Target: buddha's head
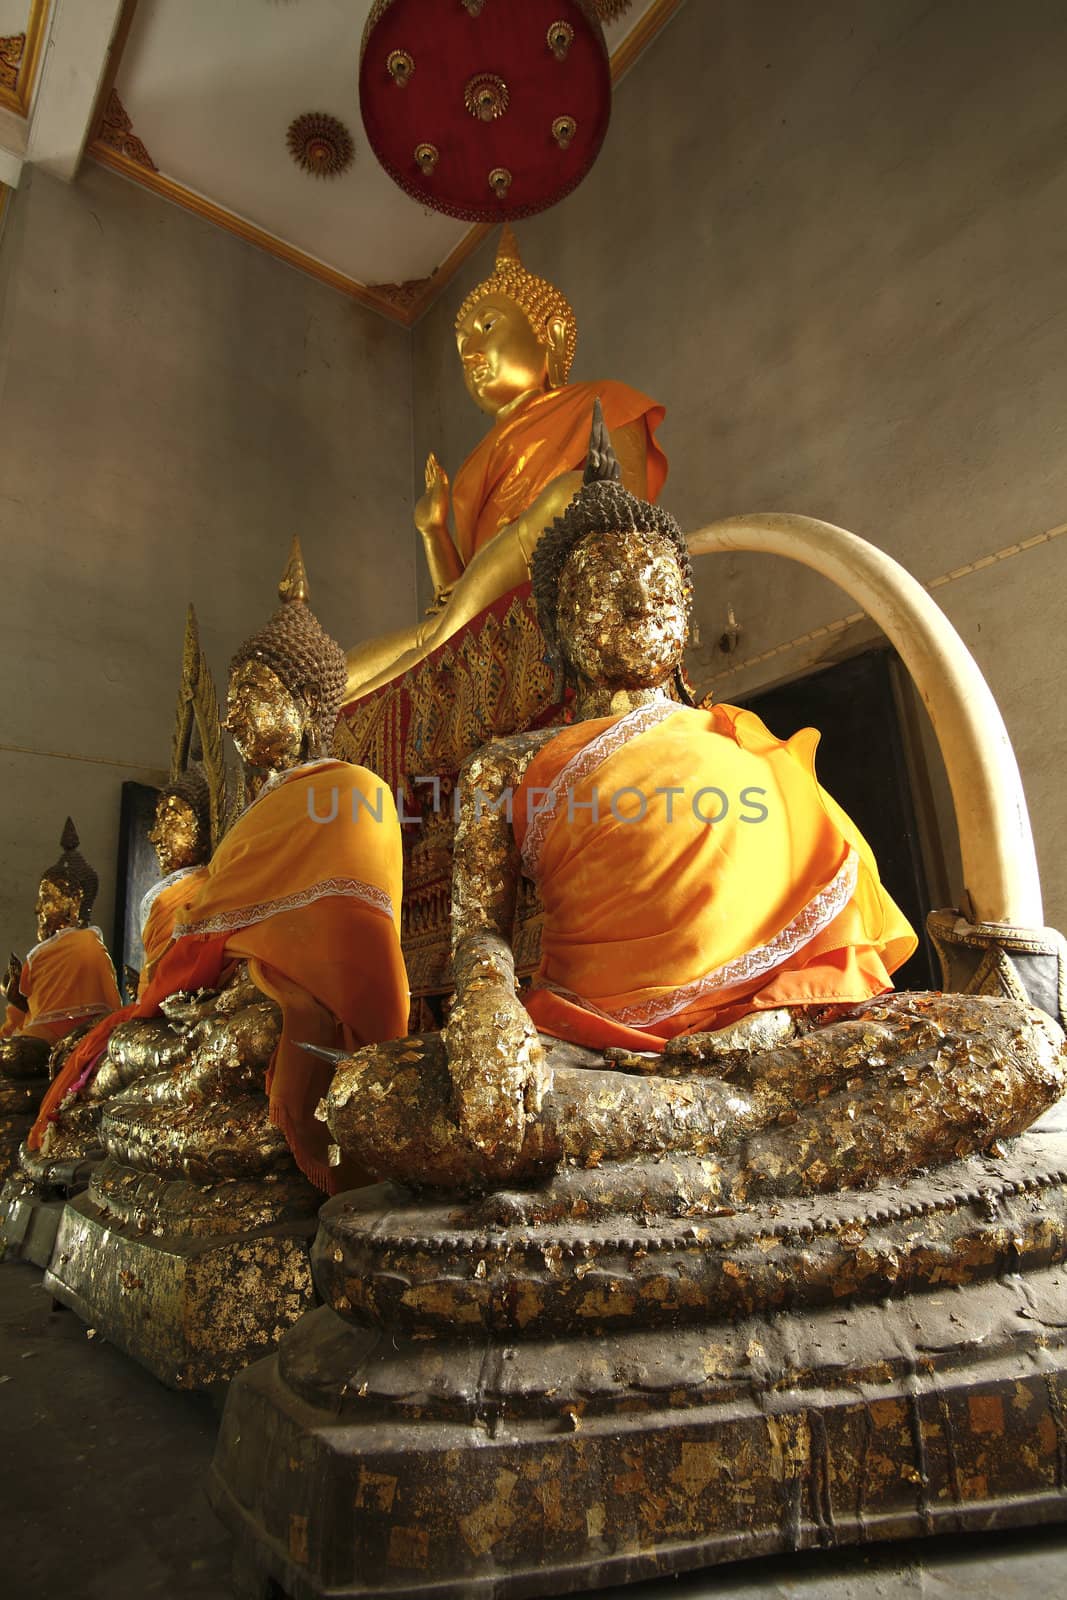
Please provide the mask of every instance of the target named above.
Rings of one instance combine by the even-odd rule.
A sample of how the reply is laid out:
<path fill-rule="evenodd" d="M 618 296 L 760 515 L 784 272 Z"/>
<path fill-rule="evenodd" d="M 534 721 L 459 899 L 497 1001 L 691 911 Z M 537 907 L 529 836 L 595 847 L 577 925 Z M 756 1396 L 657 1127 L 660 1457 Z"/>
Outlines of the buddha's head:
<path fill-rule="evenodd" d="M 641 690 L 662 686 L 679 671 L 687 639 L 692 600 L 691 567 L 684 534 L 669 513 L 625 491 L 597 402 L 584 483 L 562 516 L 541 536 L 532 559 L 533 591 L 542 630 L 566 681 L 617 690 Z"/>
<path fill-rule="evenodd" d="M 98 889 L 98 876 L 78 850 L 79 837 L 72 821 L 68 816 L 61 837 L 61 855 L 58 861 L 43 873 L 40 880 L 36 902 L 37 939 L 42 941 L 67 928 L 83 926 L 87 923 Z"/>
<path fill-rule="evenodd" d="M 242 645 L 231 662 L 226 722 L 242 759 L 251 767 L 281 771 L 326 753 L 334 731 L 346 683 L 345 651 L 322 628 L 308 606 L 309 591 L 298 539 L 294 537 L 291 556 L 278 590 L 282 603 L 266 626 Z"/>
<path fill-rule="evenodd" d="M 210 788 L 202 768 L 194 763 L 161 790 L 156 803 L 153 827 L 149 835 L 163 875 L 205 863 L 211 855 Z"/>
<path fill-rule="evenodd" d="M 560 387 L 567 381 L 576 346 L 577 332 L 574 312 L 563 294 L 546 280 L 529 273 L 522 264 L 512 229 L 504 229 L 492 275 L 474 288 L 462 303 L 455 323 L 458 348 L 466 387 L 477 405 L 490 415 L 496 415 L 524 394 Z"/>

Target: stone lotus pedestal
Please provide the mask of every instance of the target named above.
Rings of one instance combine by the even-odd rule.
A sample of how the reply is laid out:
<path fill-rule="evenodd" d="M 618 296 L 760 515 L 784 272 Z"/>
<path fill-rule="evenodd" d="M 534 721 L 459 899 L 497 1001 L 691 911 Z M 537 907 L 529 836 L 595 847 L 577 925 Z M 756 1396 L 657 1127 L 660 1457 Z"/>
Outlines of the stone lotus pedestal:
<path fill-rule="evenodd" d="M 1060 1520 L 1067 1508 L 1067 1136 L 1032 1130 L 1001 1155 L 970 1158 L 903 1184 L 771 1204 L 745 1214 L 702 1215 L 687 1197 L 703 1189 L 697 1160 L 670 1160 L 630 1169 L 630 1206 L 620 1205 L 620 1171 L 611 1178 L 612 1209 L 604 1207 L 604 1175 L 570 1170 L 535 1191 L 498 1194 L 480 1202 L 422 1203 L 392 1184 L 341 1195 L 324 1206 L 312 1261 L 324 1307 L 301 1320 L 274 1355 L 244 1371 L 229 1389 L 211 1480 L 212 1500 L 236 1540 L 239 1592 L 266 1596 L 272 1582 L 290 1597 L 525 1597 L 594 1589 L 769 1552 Z"/>

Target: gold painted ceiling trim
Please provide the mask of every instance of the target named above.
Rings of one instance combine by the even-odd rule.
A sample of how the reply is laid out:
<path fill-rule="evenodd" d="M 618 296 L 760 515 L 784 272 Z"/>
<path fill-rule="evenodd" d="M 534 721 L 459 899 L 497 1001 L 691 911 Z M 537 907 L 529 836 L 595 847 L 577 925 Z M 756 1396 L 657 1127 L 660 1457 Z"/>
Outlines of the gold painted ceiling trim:
<path fill-rule="evenodd" d="M 407 324 L 408 319 L 400 315 L 384 294 L 353 279 L 160 173 L 96 139 L 88 151 L 94 160 L 172 202 L 209 221 L 347 295 L 396 320 Z"/>
<path fill-rule="evenodd" d="M 482 241 L 492 232 L 492 224 L 474 224 L 438 268 L 425 279 L 389 284 L 366 285 L 323 262 L 128 155 L 125 149 L 114 149 L 108 144 L 103 119 L 87 151 L 94 160 L 263 250 L 405 327 L 412 327 L 436 300 Z M 618 81 L 680 6 L 684 0 L 656 0 L 611 57 L 612 82 Z M 127 29 L 137 0 L 129 1 L 124 21 Z M 35 0 L 35 4 L 47 5 L 48 0 Z"/>
<path fill-rule="evenodd" d="M 25 35 L 10 36 L 8 43 L 22 38 L 22 49 L 10 63 L 14 70 L 14 83 L 0 81 L 0 105 L 25 118 L 29 115 L 49 9 L 50 0 L 32 0 Z"/>

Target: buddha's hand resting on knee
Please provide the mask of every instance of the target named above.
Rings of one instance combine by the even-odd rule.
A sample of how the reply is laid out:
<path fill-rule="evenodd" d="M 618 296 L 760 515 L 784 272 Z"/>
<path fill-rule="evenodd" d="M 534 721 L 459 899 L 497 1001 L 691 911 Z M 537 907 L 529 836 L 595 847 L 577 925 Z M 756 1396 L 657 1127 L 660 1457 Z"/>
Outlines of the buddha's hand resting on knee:
<path fill-rule="evenodd" d="M 457 1123 L 467 1139 L 493 1163 L 501 1163 L 503 1172 L 522 1149 L 528 1123 L 539 1111 L 547 1077 L 544 1051 L 533 1022 L 512 989 L 495 979 L 474 979 L 455 1003 L 444 1034 L 453 1091 L 453 1108 Z"/>

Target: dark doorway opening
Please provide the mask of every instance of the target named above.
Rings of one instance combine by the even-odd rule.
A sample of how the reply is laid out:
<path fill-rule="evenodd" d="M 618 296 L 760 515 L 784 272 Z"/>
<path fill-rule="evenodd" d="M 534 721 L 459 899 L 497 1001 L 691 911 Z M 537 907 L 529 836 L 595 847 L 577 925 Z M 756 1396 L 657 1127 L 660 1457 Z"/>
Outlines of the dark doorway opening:
<path fill-rule="evenodd" d="M 756 712 L 777 737 L 784 738 L 809 725 L 822 733 L 816 760 L 819 781 L 855 821 L 873 850 L 884 884 L 919 935 L 920 943 L 913 957 L 893 975 L 897 988 L 935 989 L 940 986 L 939 969 L 925 932 L 925 919 L 931 903 L 920 841 L 919 825 L 893 677 L 897 659 L 893 651 L 882 649 L 862 654 L 796 680 L 736 702 Z"/>

